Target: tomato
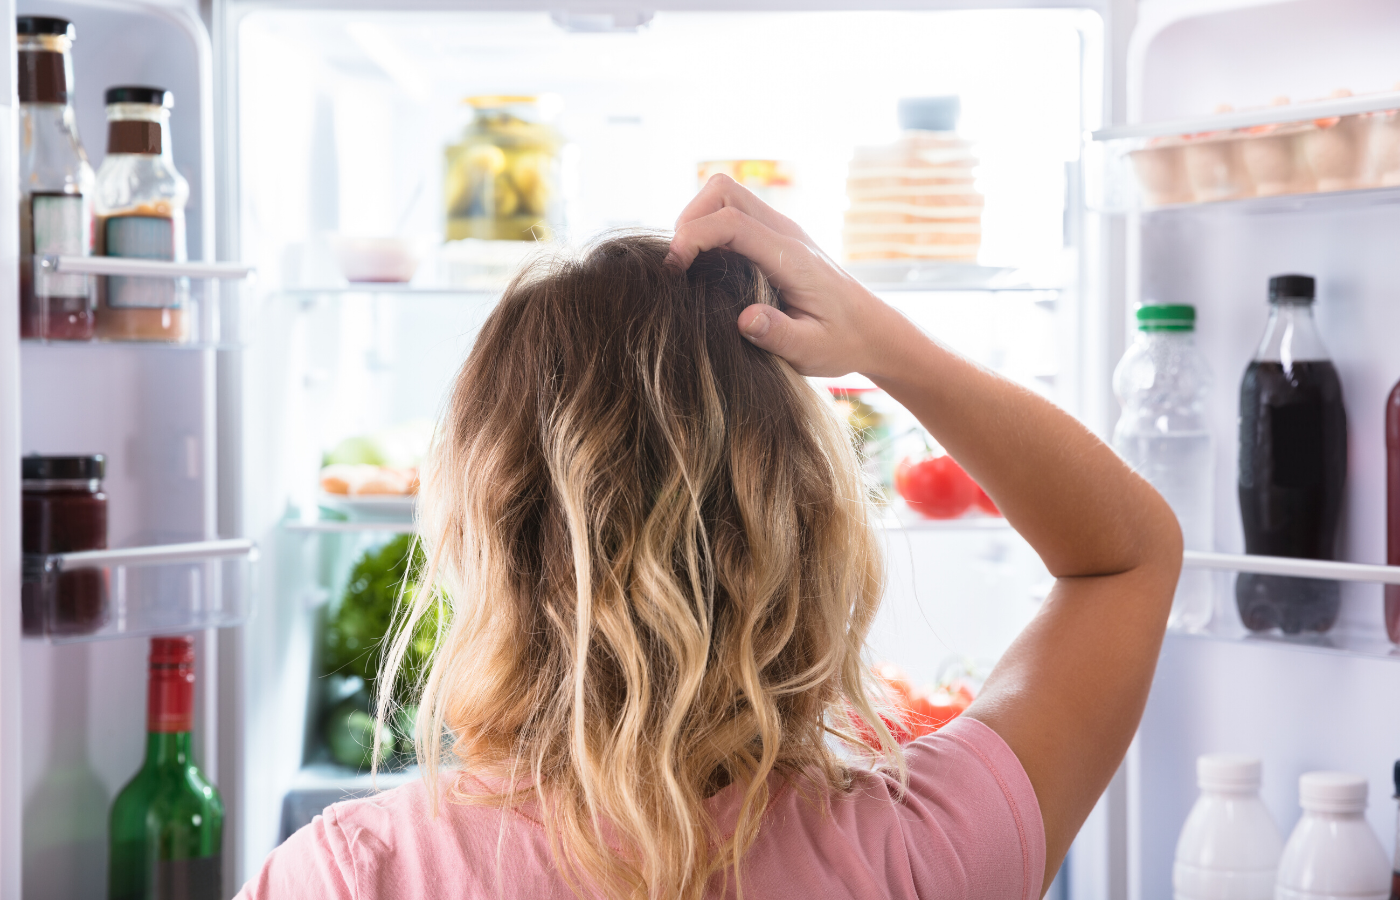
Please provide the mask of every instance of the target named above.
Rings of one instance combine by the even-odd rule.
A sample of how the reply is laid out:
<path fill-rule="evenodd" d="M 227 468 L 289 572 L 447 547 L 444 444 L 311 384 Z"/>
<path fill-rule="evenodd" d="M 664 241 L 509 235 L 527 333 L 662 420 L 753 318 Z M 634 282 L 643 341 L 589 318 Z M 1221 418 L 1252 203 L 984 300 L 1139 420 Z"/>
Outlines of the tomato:
<path fill-rule="evenodd" d="M 947 686 L 914 688 L 896 667 L 886 663 L 875 666 L 875 674 L 887 687 L 887 700 L 899 710 L 900 723 L 883 714 L 879 717 L 899 745 L 903 745 L 914 739 L 934 732 L 967 709 L 976 695 L 971 685 L 963 679 L 956 679 Z M 857 716 L 853 716 L 857 734 L 872 749 L 877 743 L 874 730 Z"/>
<path fill-rule="evenodd" d="M 962 514 L 975 503 L 980 489 L 950 455 L 919 459 L 909 458 L 900 463 L 895 472 L 895 488 L 913 510 L 928 518 L 943 519 L 954 518 Z"/>
<path fill-rule="evenodd" d="M 989 515 L 1001 517 L 1001 513 L 995 504 L 982 488 L 978 484 L 977 489 L 977 495 L 973 504 L 981 511 Z"/>

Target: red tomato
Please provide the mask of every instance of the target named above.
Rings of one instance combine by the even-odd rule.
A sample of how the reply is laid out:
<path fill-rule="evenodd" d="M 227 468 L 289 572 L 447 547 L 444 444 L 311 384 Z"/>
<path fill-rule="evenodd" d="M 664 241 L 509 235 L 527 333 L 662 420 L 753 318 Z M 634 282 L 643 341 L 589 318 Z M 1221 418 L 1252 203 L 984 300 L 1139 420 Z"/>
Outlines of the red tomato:
<path fill-rule="evenodd" d="M 1001 513 L 995 504 L 982 488 L 978 484 L 977 491 L 977 496 L 974 502 L 975 506 L 983 512 L 993 516 L 1001 516 Z"/>
<path fill-rule="evenodd" d="M 975 502 L 980 489 L 950 455 L 920 459 L 909 458 L 900 463 L 895 472 L 895 488 L 913 509 L 925 517 L 939 519 L 954 518 L 962 514 Z"/>

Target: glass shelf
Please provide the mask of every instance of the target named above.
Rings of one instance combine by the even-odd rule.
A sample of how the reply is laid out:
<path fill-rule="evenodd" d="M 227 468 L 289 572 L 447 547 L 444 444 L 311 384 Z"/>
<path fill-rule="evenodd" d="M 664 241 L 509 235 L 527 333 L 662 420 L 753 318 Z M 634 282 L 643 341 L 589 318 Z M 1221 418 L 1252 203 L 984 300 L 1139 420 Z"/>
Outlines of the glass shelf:
<path fill-rule="evenodd" d="M 257 558 L 257 546 L 249 539 L 226 539 L 143 547 L 25 556 L 22 600 L 24 635 L 59 642 L 87 641 L 163 633 L 184 633 L 207 628 L 240 625 L 246 615 L 247 600 L 252 581 L 250 568 Z"/>
<path fill-rule="evenodd" d="M 890 508 L 885 508 L 877 522 L 878 527 L 886 531 L 925 532 L 962 532 L 999 531 L 1010 530 L 1011 527 L 1003 517 L 971 514 L 952 519 L 927 519 L 903 509 L 898 512 Z"/>
<path fill-rule="evenodd" d="M 994 267 L 965 263 L 943 263 L 935 261 L 893 261 L 845 263 L 844 268 L 871 290 L 877 292 L 1032 292 L 1055 293 L 1062 289 L 1062 285 L 1049 281 L 1028 271 L 1007 267 Z"/>
<path fill-rule="evenodd" d="M 361 533 L 377 533 L 400 534 L 413 533 L 417 530 L 414 522 L 408 519 L 361 520 L 349 521 L 320 519 L 322 520 L 291 520 L 284 522 L 284 528 L 289 532 L 307 534 L 315 533 L 332 534 Z"/>
<path fill-rule="evenodd" d="M 1174 639 L 1205 640 L 1233 643 L 1238 645 L 1370 658 L 1400 660 L 1400 648 L 1387 639 L 1378 602 L 1373 605 L 1364 597 L 1355 598 L 1349 615 L 1347 589 L 1343 587 L 1341 595 L 1342 608 L 1335 625 L 1325 633 L 1286 634 L 1276 629 L 1263 632 L 1250 632 L 1242 623 L 1234 601 L 1232 572 L 1336 581 L 1345 584 L 1400 584 L 1400 567 L 1358 563 L 1233 554 L 1185 551 L 1183 561 L 1184 569 L 1205 569 L 1214 575 L 1208 582 L 1215 599 L 1212 619 L 1204 628 L 1191 630 L 1172 628 L 1167 634 Z"/>
<path fill-rule="evenodd" d="M 378 295 L 413 297 L 459 297 L 479 301 L 490 301 L 498 297 L 503 289 L 489 290 L 461 287 L 416 285 L 409 283 L 379 282 L 363 282 L 319 287 L 288 287 L 276 291 L 277 295 L 289 298 L 308 299 L 323 297 Z"/>

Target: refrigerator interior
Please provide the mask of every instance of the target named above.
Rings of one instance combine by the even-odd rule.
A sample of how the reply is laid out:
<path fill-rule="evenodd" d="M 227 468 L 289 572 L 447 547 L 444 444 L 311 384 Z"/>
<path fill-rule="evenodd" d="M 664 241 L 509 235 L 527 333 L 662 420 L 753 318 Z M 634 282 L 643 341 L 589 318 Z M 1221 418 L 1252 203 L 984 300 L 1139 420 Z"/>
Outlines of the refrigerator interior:
<path fill-rule="evenodd" d="M 1344 193 L 1209 203 L 1130 216 L 1130 302 L 1191 303 L 1197 307 L 1197 340 L 1215 374 L 1209 415 L 1215 440 L 1216 550 L 1244 552 L 1236 495 L 1238 384 L 1267 320 L 1267 278 L 1298 271 L 1317 277 L 1316 316 L 1320 333 L 1341 377 L 1348 422 L 1348 473 L 1337 559 L 1369 563 L 1386 562 L 1384 402 L 1400 371 L 1400 351 L 1392 337 L 1400 326 L 1394 247 L 1400 235 L 1400 196 L 1394 187 Z M 1231 573 L 1214 577 L 1218 638 L 1169 634 L 1129 769 L 1131 896 L 1168 899 L 1175 839 L 1197 794 L 1194 761 L 1201 752 L 1238 752 L 1259 756 L 1264 762 L 1263 797 L 1285 837 L 1299 817 L 1297 776 L 1310 770 L 1335 769 L 1365 774 L 1370 784 L 1368 820 L 1388 850 L 1396 824 L 1390 769 L 1400 752 L 1400 722 L 1390 713 L 1400 705 L 1400 659 L 1384 638 L 1379 584 L 1343 584 L 1341 620 L 1327 637 L 1292 641 L 1240 637 Z M 1390 90 L 1400 77 L 1393 50 L 1400 39 L 1400 11 L 1392 4 L 1362 0 L 1306 1 L 1184 14 L 1146 8 L 1129 58 L 1128 79 L 1134 121 L 1148 122 L 1207 116 L 1221 102 L 1241 109 L 1264 106 L 1281 94 L 1297 102 L 1345 88 L 1359 94 Z"/>
<path fill-rule="evenodd" d="M 1102 90 L 1100 18 L 1080 10 L 871 13 L 657 13 L 643 24 L 543 13 L 341 12 L 232 5 L 223 21 L 237 144 L 236 253 L 259 268 L 261 292 L 248 319 L 241 379 L 240 467 L 244 529 L 264 550 L 258 603 L 239 637 L 244 667 L 240 870 L 250 874 L 285 832 L 327 801 L 370 786 L 368 778 L 328 764 L 320 731 L 330 689 L 319 662 L 321 623 L 340 600 L 350 566 L 360 554 L 411 528 L 407 517 L 360 512 L 320 495 L 316 476 L 324 454 L 346 438 L 433 421 L 495 293 L 451 287 L 430 251 L 410 286 L 347 284 L 333 248 L 342 236 L 398 237 L 431 249 L 443 239 L 443 152 L 466 124 L 463 96 L 486 94 L 552 94 L 565 140 L 567 239 L 574 246 L 608 227 L 667 228 L 697 187 L 696 164 L 707 159 L 782 159 L 797 172 L 786 210 L 839 257 L 847 162 L 854 146 L 889 142 L 899 134 L 894 108 L 899 97 L 958 93 L 963 103 L 962 131 L 982 153 L 978 182 L 987 199 L 980 265 L 1011 275 L 1012 289 L 892 290 L 885 295 L 938 337 L 1073 409 L 1079 403 L 1078 350 L 1084 259 L 1077 196 L 1081 131 L 1095 125 Z M 1000 519 L 971 519 L 884 529 L 890 569 L 888 597 L 871 642 L 877 658 L 895 661 L 921 684 L 966 661 L 984 670 L 1034 612 L 1047 580 L 1037 556 Z M 923 446 L 913 433 L 900 446 L 910 452 Z"/>

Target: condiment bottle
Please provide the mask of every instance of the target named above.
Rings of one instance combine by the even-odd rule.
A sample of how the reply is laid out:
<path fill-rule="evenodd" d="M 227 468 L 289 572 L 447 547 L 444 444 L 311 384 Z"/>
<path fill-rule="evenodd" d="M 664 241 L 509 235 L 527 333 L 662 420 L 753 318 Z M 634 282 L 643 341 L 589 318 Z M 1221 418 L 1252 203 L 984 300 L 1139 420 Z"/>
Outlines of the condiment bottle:
<path fill-rule="evenodd" d="M 108 153 L 98 171 L 95 201 L 97 254 L 106 256 L 169 261 L 186 261 L 186 234 L 184 213 L 190 186 L 174 167 L 170 140 L 169 117 L 174 95 L 161 88 L 138 86 L 121 86 L 108 89 L 105 96 L 108 125 Z M 100 285 L 96 332 L 101 339 L 182 342 L 189 339 L 188 279 L 121 276 L 107 276 Z"/>
<path fill-rule="evenodd" d="M 1286 845 L 1280 863 L 1275 900 L 1389 900 L 1391 885 L 1390 864 L 1379 841 L 1364 817 L 1367 800 L 1367 781 L 1362 776 L 1339 772 L 1313 772 L 1301 775 L 1299 791 L 1303 814 Z"/>
<path fill-rule="evenodd" d="M 21 16 L 16 19 L 18 62 L 20 205 L 20 331 L 23 338 L 57 340 L 90 340 L 94 332 L 88 277 L 81 275 L 41 275 L 36 282 L 34 255 L 85 256 L 91 254 L 93 174 L 78 134 L 72 99 L 73 72 L 71 50 L 75 35 L 74 25 L 63 19 L 39 16 Z"/>
<path fill-rule="evenodd" d="M 105 571 L 96 569 L 49 572 L 44 566 L 46 555 L 107 548 L 108 506 L 102 483 L 105 471 L 105 456 L 28 456 L 22 458 L 22 550 L 25 560 L 21 597 L 22 630 L 27 634 L 85 634 L 99 629 L 108 617 L 108 594 Z"/>
<path fill-rule="evenodd" d="M 1201 794 L 1185 822 L 1176 849 L 1173 877 L 1174 900 L 1272 900 L 1283 840 L 1259 795 L 1262 765 L 1257 758 L 1224 754 L 1207 754 L 1197 759 L 1198 784 Z"/>

